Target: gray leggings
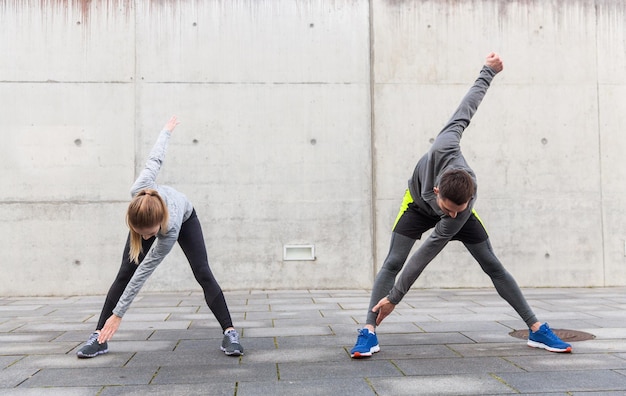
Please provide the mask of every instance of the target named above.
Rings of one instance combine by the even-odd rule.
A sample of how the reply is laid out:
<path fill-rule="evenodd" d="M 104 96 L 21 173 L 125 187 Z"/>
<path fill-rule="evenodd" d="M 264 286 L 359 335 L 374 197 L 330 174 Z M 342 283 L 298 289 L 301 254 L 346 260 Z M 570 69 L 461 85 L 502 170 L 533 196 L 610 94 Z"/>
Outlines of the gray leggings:
<path fill-rule="evenodd" d="M 528 304 L 515 280 L 504 267 L 495 255 L 488 239 L 482 242 L 474 244 L 463 243 L 469 252 L 478 262 L 483 270 L 491 279 L 499 295 L 510 304 L 529 327 L 537 322 L 536 316 Z M 387 295 L 394 285 L 396 277 L 402 268 L 416 240 L 394 232 L 391 239 L 390 249 L 381 269 L 377 275 L 373 287 L 366 323 L 375 327 L 377 313 L 370 311 L 380 300 Z M 407 261 L 407 265 L 418 267 L 418 275 L 422 272 L 427 264 L 414 262 L 415 254 Z"/>

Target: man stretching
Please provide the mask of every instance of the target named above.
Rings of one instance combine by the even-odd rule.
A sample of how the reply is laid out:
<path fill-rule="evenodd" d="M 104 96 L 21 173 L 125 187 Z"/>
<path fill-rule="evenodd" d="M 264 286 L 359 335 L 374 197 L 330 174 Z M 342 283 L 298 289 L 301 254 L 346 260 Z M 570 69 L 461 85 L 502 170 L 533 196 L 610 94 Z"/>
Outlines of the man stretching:
<path fill-rule="evenodd" d="M 460 150 L 460 140 L 488 89 L 492 80 L 503 68 L 502 60 L 496 53 L 490 53 L 477 79 L 448 122 L 438 135 L 431 148 L 417 163 L 393 228 L 389 253 L 376 277 L 373 287 L 365 326 L 359 332 L 356 344 L 350 353 L 352 358 L 368 357 L 381 350 L 374 330 L 391 313 L 426 267 L 451 239 L 461 241 L 492 281 L 499 295 L 511 305 L 529 327 L 528 345 L 554 352 L 571 352 L 571 345 L 564 342 L 550 329 L 547 323 L 541 324 L 526 301 L 513 277 L 508 273 L 493 252 L 487 232 L 473 208 L 476 198 L 476 177 Z M 422 233 L 434 227 L 431 234 L 410 258 L 406 260 L 416 240 L 421 239 Z M 396 277 L 406 262 L 406 267 L 396 282 Z"/>

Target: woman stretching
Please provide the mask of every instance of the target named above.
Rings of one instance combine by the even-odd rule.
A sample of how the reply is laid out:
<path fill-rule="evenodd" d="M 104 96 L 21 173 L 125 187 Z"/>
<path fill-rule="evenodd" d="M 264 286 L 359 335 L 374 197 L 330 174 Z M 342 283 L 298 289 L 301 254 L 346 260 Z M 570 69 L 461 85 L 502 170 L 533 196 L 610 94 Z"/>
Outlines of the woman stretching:
<path fill-rule="evenodd" d="M 192 205 L 185 195 L 167 186 L 157 185 L 155 181 L 164 159 L 168 143 L 173 130 L 179 123 L 174 115 L 164 127 L 150 153 L 145 167 L 131 188 L 132 199 L 127 210 L 126 220 L 130 230 L 124 251 L 120 269 L 108 293 L 95 331 L 90 336 L 88 340 L 77 352 L 78 358 L 90 358 L 109 352 L 107 343 L 118 329 L 123 316 L 145 282 L 177 242 L 187 258 L 196 279 L 203 289 L 205 299 L 207 304 L 220 324 L 224 333 L 221 349 L 228 356 L 242 356 L 244 351 L 239 342 L 239 335 L 233 326 L 231 318 L 222 290 L 210 270 L 200 222 Z"/>

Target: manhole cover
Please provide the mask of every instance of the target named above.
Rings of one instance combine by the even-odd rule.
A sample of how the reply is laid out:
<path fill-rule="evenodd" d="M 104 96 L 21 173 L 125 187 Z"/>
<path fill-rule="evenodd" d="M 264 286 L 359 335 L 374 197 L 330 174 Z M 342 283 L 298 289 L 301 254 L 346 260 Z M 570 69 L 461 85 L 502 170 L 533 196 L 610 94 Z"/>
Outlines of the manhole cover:
<path fill-rule="evenodd" d="M 580 331 L 563 329 L 551 329 L 555 334 L 564 341 L 567 342 L 585 341 L 586 340 L 595 339 L 595 336 L 592 334 Z M 516 338 L 524 339 L 528 339 L 528 330 L 514 330 L 508 334 Z"/>

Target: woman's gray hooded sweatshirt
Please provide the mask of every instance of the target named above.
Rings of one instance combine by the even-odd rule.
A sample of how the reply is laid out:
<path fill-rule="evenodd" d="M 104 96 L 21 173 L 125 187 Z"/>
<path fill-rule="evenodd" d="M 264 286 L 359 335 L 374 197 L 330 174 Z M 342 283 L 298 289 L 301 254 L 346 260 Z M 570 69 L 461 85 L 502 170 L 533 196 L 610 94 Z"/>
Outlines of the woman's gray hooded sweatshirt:
<path fill-rule="evenodd" d="M 116 316 L 122 317 L 148 278 L 171 250 L 177 241 L 181 226 L 192 214 L 193 207 L 185 195 L 170 187 L 157 185 L 156 180 L 158 173 L 164 161 L 166 150 L 172 133 L 167 130 L 162 130 L 148 157 L 145 167 L 131 188 L 131 196 L 133 197 L 143 189 L 156 189 L 165 202 L 169 213 L 169 221 L 166 230 L 162 230 L 157 234 L 155 242 L 138 267 L 113 311 Z"/>

